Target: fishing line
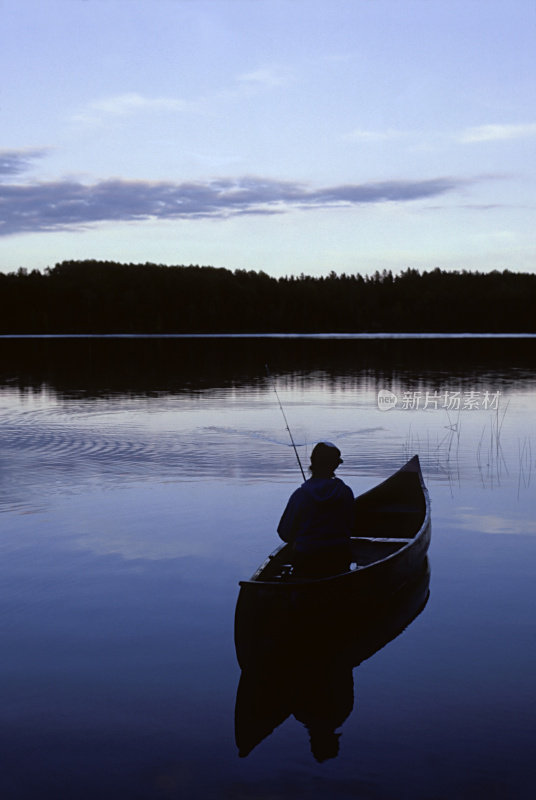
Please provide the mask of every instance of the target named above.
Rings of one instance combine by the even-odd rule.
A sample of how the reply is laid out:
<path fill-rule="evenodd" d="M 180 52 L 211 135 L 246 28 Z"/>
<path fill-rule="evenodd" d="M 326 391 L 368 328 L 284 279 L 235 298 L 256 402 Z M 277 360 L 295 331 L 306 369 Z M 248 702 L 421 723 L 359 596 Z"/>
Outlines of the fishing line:
<path fill-rule="evenodd" d="M 270 380 L 272 384 L 273 389 L 277 398 L 280 409 L 282 413 L 291 442 L 293 448 L 295 453 L 302 476 L 305 482 L 306 478 L 299 456 L 288 422 L 287 418 L 280 399 L 276 387 L 275 382 L 270 372 L 269 368 L 267 364 L 265 364 L 267 375 Z"/>

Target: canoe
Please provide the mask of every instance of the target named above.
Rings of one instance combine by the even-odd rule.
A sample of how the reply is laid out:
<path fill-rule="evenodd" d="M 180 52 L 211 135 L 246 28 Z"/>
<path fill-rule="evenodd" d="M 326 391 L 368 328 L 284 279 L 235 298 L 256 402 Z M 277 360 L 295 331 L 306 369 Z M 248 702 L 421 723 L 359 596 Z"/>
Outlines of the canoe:
<path fill-rule="evenodd" d="M 430 543 L 431 531 L 430 499 L 423 478 L 418 456 L 416 455 L 401 468 L 381 483 L 355 499 L 355 527 L 351 542 L 352 562 L 348 571 L 328 577 L 316 578 L 300 578 L 293 575 L 292 548 L 291 544 L 282 544 L 270 554 L 249 580 L 241 580 L 235 616 L 235 643 L 250 638 L 251 628 L 262 626 L 262 617 L 272 618 L 275 607 L 281 612 L 292 612 L 301 605 L 316 605 L 329 617 L 332 603 L 362 602 L 367 606 L 387 599 L 407 583 L 422 566 Z"/>

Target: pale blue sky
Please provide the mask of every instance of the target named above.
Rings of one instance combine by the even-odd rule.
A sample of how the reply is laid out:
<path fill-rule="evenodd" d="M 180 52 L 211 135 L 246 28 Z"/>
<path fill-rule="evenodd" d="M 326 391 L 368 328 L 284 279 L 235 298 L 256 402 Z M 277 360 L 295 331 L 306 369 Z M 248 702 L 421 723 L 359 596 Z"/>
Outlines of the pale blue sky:
<path fill-rule="evenodd" d="M 431 268 L 536 270 L 534 234 L 536 114 L 535 92 L 536 4 L 533 0 L 263 0 L 0 0 L 0 56 L 3 79 L 0 95 L 0 270 L 43 268 L 66 259 L 97 258 L 130 262 L 189 263 L 264 270 L 271 274 L 373 271 L 377 269 Z"/>

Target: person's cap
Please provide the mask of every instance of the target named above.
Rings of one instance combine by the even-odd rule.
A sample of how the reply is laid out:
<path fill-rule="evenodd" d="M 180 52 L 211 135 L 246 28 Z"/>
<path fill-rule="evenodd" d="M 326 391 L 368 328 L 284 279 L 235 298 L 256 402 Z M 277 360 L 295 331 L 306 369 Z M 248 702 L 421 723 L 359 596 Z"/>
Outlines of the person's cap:
<path fill-rule="evenodd" d="M 321 463 L 334 464 L 338 465 L 342 463 L 341 452 L 338 447 L 332 443 L 327 441 L 323 441 L 316 444 L 311 454 L 311 463 Z"/>

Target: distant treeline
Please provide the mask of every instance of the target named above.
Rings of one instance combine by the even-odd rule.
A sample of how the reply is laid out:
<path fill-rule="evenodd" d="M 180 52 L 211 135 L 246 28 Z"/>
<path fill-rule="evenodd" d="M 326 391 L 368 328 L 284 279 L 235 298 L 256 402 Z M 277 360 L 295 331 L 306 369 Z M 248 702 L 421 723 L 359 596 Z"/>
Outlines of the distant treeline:
<path fill-rule="evenodd" d="M 0 333 L 48 334 L 77 333 L 177 333 L 290 332 L 536 332 L 536 275 L 507 271 L 486 273 L 406 270 L 397 276 L 385 271 L 371 276 L 330 274 L 324 277 L 307 276 L 275 278 L 262 272 L 193 266 L 164 266 L 152 264 L 122 264 L 106 261 L 76 261 L 61 263 L 42 272 L 19 269 L 16 273 L 0 274 Z"/>

